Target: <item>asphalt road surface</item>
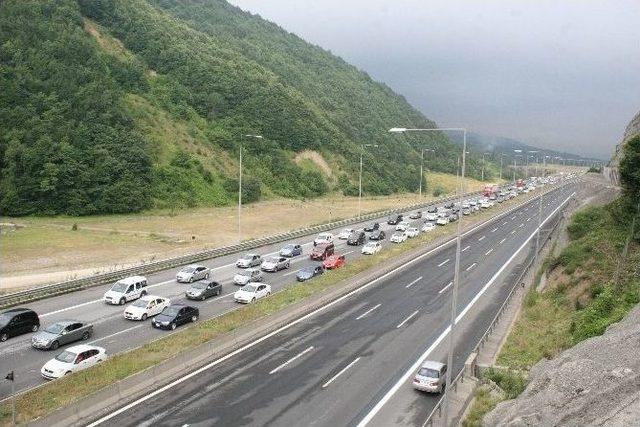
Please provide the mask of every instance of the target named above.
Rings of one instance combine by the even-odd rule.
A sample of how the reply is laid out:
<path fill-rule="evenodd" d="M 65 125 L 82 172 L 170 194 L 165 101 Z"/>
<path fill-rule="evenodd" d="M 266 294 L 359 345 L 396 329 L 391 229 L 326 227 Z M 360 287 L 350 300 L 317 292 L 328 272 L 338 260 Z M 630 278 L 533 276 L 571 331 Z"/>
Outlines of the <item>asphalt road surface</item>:
<path fill-rule="evenodd" d="M 298 323 L 221 363 L 197 373 L 157 394 L 150 390 L 146 399 L 99 422 L 105 425 L 172 426 L 236 426 L 255 425 L 294 426 L 299 425 L 330 426 L 356 425 L 367 417 L 371 417 L 371 426 L 399 422 L 395 414 L 385 413 L 386 407 L 373 417 L 372 410 L 430 346 L 441 338 L 448 324 L 455 255 L 455 245 L 446 245 L 383 278 L 376 284 Z M 485 330 L 510 289 L 513 275 L 520 266 L 518 255 L 530 255 L 538 217 L 538 203 L 534 200 L 496 222 L 481 227 L 466 235 L 462 241 L 461 275 L 458 312 L 464 311 L 457 347 L 453 374 L 459 372 L 467 356 Z M 401 384 L 401 393 L 392 397 L 404 396 L 403 404 L 413 406 L 412 419 L 399 420 L 409 425 L 421 423 L 440 397 L 413 392 L 408 384 Z M 576 184 L 570 184 L 545 196 L 543 214 L 551 223 L 559 213 L 558 208 L 575 190 Z M 146 334 L 153 332 L 147 325 L 136 331 L 137 339 L 150 339 Z M 228 302 L 226 297 L 206 304 L 216 306 Z M 441 350 L 433 356 L 445 360 Z"/>

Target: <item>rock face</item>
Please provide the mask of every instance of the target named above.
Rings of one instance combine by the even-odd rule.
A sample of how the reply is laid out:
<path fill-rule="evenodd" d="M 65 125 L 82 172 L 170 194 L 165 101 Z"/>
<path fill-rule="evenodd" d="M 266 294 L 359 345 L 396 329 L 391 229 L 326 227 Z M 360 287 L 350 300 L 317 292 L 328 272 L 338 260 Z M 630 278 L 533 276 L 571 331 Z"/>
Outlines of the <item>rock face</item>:
<path fill-rule="evenodd" d="M 530 383 L 524 392 L 516 399 L 501 403 L 483 418 L 483 426 L 585 426 L 589 425 L 604 426 L 640 426 L 640 306 L 636 306 L 624 320 L 612 326 L 601 336 L 587 340 L 562 353 L 553 360 L 544 360 L 535 365 L 530 373 Z"/>

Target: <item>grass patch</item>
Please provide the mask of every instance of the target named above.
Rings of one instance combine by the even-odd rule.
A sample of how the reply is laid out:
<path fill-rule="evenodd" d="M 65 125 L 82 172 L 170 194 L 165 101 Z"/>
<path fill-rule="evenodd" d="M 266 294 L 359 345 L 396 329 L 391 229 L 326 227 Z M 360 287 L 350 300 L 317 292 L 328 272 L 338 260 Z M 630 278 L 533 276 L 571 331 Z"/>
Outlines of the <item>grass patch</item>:
<path fill-rule="evenodd" d="M 486 385 L 482 385 L 475 391 L 474 402 L 466 417 L 462 423 L 462 427 L 482 427 L 482 417 L 489 412 L 494 409 L 497 404 L 503 400 L 499 397 L 492 395 L 491 390 Z"/>
<path fill-rule="evenodd" d="M 270 297 L 232 311 L 213 319 L 207 320 L 127 352 L 114 355 L 100 365 L 66 377 L 34 390 L 26 392 L 17 398 L 16 405 L 19 423 L 26 423 L 106 387 L 113 383 L 159 363 L 181 353 L 281 310 L 285 307 L 335 287 L 343 281 L 369 269 L 382 264 L 402 254 L 427 244 L 452 233 L 458 224 L 450 224 L 397 245 L 392 245 L 377 255 L 365 257 L 347 263 L 345 267 L 329 272 L 311 281 L 288 286 Z M 497 213 L 495 209 L 481 212 L 473 217 L 473 221 L 465 220 L 466 225 L 478 223 Z M 10 422 L 10 404 L 2 404 L 0 408 L 0 424 L 5 425 Z M 515 204 L 515 201 L 502 203 L 501 210 L 505 210 Z"/>

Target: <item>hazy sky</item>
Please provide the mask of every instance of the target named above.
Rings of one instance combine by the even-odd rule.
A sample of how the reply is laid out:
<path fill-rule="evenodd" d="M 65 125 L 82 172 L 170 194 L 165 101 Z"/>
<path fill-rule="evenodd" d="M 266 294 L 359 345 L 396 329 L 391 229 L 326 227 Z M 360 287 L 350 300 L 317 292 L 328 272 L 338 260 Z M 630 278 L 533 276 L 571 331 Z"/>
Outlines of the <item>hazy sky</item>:
<path fill-rule="evenodd" d="M 467 126 L 470 130 L 491 135 L 511 137 L 534 145 L 608 158 L 614 146 L 621 138 L 624 128 L 640 107 L 640 0 L 503 0 L 229 0 L 234 4 L 276 23 L 310 42 L 330 50 L 405 96 L 412 104 L 441 125 Z"/>

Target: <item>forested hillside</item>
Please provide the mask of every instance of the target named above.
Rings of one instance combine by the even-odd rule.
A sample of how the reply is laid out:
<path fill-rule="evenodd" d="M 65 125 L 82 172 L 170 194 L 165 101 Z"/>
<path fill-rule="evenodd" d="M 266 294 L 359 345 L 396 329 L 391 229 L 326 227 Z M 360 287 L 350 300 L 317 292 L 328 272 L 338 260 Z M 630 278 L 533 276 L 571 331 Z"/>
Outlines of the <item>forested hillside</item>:
<path fill-rule="evenodd" d="M 237 197 L 238 153 L 242 142 L 244 149 L 244 203 L 275 195 L 289 197 L 315 197 L 333 190 L 355 195 L 361 144 L 379 144 L 364 151 L 363 188 L 368 195 L 417 190 L 420 147 L 436 148 L 425 164 L 432 170 L 456 173 L 456 148 L 443 134 L 391 135 L 385 131 L 392 126 L 430 127 L 434 125 L 398 95 L 340 59 L 266 21 L 219 0 L 180 1 L 170 0 L 10 0 L 0 3 L 0 208 L 5 215 L 50 214 L 80 214 L 133 212 L 149 208 L 231 204 Z M 295 154 L 312 150 L 330 170 Z M 476 157 L 470 161 L 470 175 L 479 176 L 479 163 Z M 263 134 L 262 140 L 241 138 L 246 134 Z"/>

